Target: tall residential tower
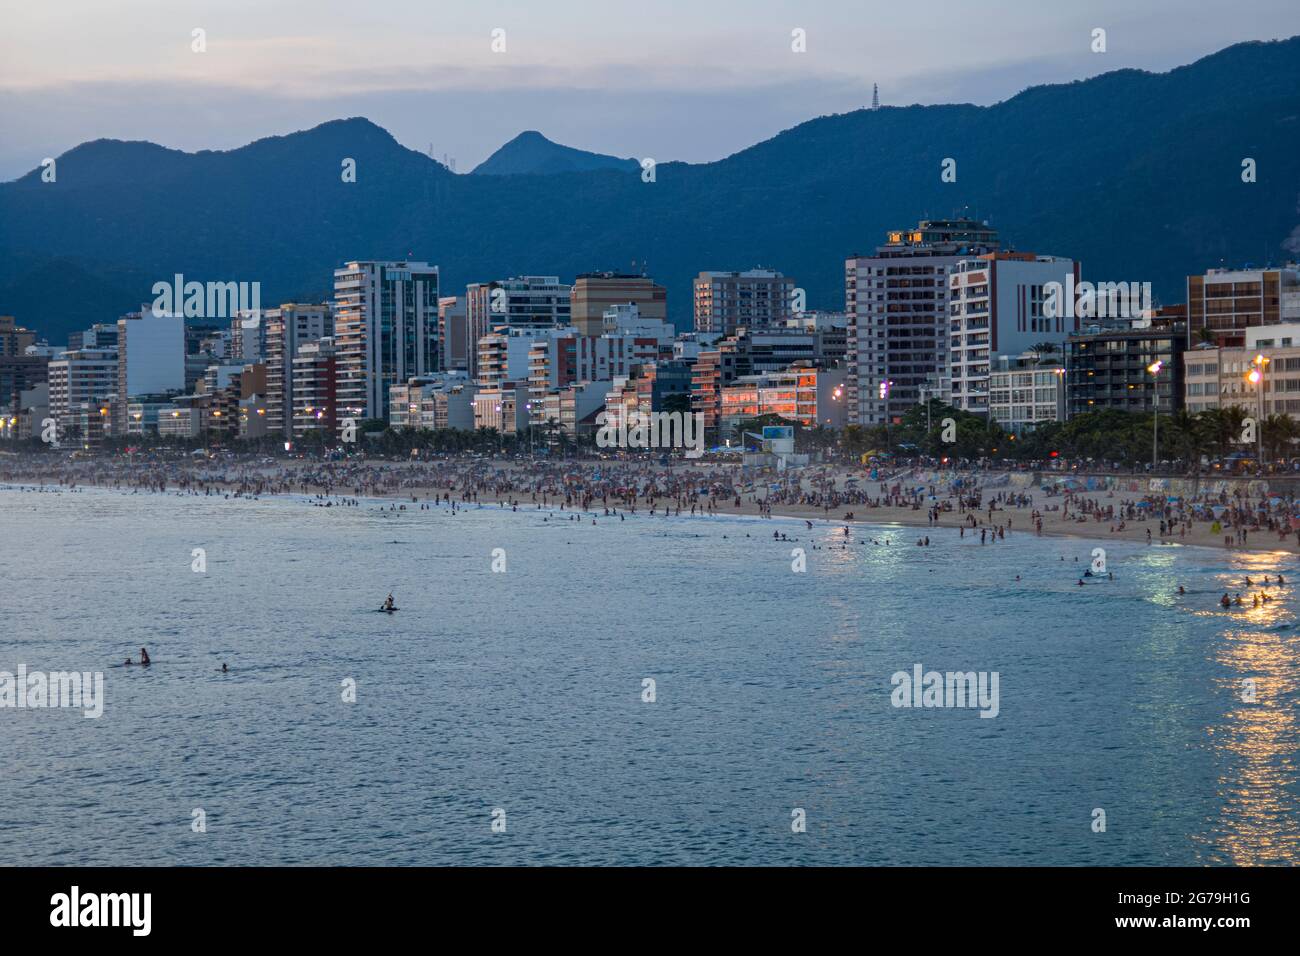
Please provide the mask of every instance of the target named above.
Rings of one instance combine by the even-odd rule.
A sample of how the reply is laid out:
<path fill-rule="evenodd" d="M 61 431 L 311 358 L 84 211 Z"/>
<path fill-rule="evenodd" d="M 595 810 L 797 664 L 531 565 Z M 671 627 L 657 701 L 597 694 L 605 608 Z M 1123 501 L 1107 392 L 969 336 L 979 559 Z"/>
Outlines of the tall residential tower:
<path fill-rule="evenodd" d="M 415 261 L 352 261 L 335 271 L 334 338 L 337 378 L 337 411 L 341 428 L 346 419 L 388 419 L 388 387 L 437 370 L 437 348 L 439 285 L 438 267 Z"/>

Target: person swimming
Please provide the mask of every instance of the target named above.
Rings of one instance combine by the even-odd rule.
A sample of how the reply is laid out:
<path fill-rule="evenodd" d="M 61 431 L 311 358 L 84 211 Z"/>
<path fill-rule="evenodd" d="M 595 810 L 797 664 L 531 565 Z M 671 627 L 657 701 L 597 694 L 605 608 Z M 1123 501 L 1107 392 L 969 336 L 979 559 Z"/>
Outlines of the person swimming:
<path fill-rule="evenodd" d="M 395 606 L 394 603 L 394 598 L 391 592 L 390 592 L 384 602 L 382 609 L 385 610 L 393 610 Z"/>
<path fill-rule="evenodd" d="M 228 673 L 229 669 L 227 663 L 223 662 L 221 669 L 222 673 Z"/>
<path fill-rule="evenodd" d="M 141 650 L 141 658 L 140 662 L 141 666 L 150 666 L 151 661 L 146 648 L 142 647 Z"/>
<path fill-rule="evenodd" d="M 1225 591 L 1219 602 L 1222 607 L 1227 608 L 1231 606 L 1231 599 Z"/>
<path fill-rule="evenodd" d="M 1184 586 L 1179 585 L 1177 591 L 1178 595 L 1185 595 L 1186 592 Z"/>

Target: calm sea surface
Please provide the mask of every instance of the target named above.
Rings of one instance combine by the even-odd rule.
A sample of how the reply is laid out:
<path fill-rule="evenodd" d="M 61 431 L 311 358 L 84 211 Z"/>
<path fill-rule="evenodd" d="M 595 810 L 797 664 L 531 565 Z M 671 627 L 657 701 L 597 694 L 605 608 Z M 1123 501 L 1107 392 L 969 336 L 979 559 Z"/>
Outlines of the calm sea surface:
<path fill-rule="evenodd" d="M 1300 862 L 1300 633 L 1300 568 L 1292 557 L 1013 535 L 993 546 L 940 529 L 919 549 L 917 529 L 862 527 L 848 550 L 819 550 L 844 540 L 839 526 L 776 519 L 635 517 L 576 522 L 555 511 L 480 509 L 389 512 L 378 505 L 322 509 L 300 499 L 234 500 L 109 492 L 43 493 L 0 488 L 0 669 L 104 671 L 106 711 L 95 721 L 74 710 L 0 709 L 0 860 L 13 864 L 1240 864 Z M 1000 713 L 892 707 L 892 673 L 923 669 L 998 672 Z M 1219 594 L 1280 570 L 1289 581 L 1264 608 L 1219 612 Z M 1075 584 L 1099 542 L 1117 579 Z M 149 670 L 119 666 L 144 644 L 155 661 Z M 794 547 L 807 548 L 807 573 L 791 572 Z M 192 549 L 206 550 L 206 574 L 191 571 Z M 390 590 L 402 611 L 373 613 Z M 1256 679 L 1256 702 L 1242 702 L 1244 679 Z M 506 573 L 491 571 L 496 548 L 505 549 Z M 804 811 L 807 832 L 791 832 L 796 809 Z M 346 679 L 355 680 L 356 703 L 342 701 Z M 655 702 L 642 701 L 644 679 L 654 679 Z M 1106 832 L 1092 832 L 1096 808 L 1104 809 Z M 196 808 L 206 815 L 206 833 L 191 829 Z M 505 832 L 493 832 L 493 810 L 504 811 Z"/>

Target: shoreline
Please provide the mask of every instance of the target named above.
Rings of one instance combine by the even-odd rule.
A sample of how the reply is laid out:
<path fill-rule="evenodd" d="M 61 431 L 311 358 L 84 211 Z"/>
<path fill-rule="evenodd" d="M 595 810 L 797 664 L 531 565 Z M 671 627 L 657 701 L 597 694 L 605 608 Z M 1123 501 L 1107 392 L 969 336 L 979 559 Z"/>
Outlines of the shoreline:
<path fill-rule="evenodd" d="M 929 520 L 926 509 L 901 506 L 855 504 L 836 508 L 828 516 L 823 508 L 787 503 L 776 503 L 766 510 L 756 502 L 743 499 L 739 508 L 727 501 L 710 511 L 698 509 L 695 515 L 673 508 L 673 517 L 743 517 L 757 520 L 780 519 L 843 527 L 890 526 L 921 531 L 937 528 L 957 530 L 963 526 L 972 534 L 1004 528 L 1003 544 L 1009 537 L 1056 537 L 1103 543 L 1113 539 L 1136 545 L 1195 547 L 1233 553 L 1300 555 L 1300 550 L 1292 540 L 1261 542 L 1269 532 L 1256 532 L 1253 540 L 1244 545 L 1225 546 L 1223 538 L 1206 527 L 1194 527 L 1188 535 L 1145 536 L 1148 528 L 1158 528 L 1160 521 L 1134 520 L 1122 530 L 1112 530 L 1108 522 L 1063 520 L 1061 512 L 1039 512 L 1044 525 L 1041 533 L 1034 530 L 1030 515 L 1034 508 L 996 508 L 990 524 L 987 508 L 974 512 L 944 511 L 934 523 Z M 248 493 L 227 482 L 213 482 L 206 485 L 217 494 L 253 499 L 274 498 L 303 501 L 348 499 L 398 504 L 429 503 L 446 492 L 430 487 L 415 487 L 394 491 L 373 491 L 362 494 L 344 494 L 311 484 L 306 491 Z M 481 491 L 469 502 L 453 496 L 452 502 L 466 510 L 479 506 L 533 511 L 540 502 L 528 494 Z M 564 505 L 563 499 L 550 497 L 542 509 L 601 517 L 605 506 Z M 3 490 L 45 489 L 49 492 L 71 492 L 68 485 L 56 483 L 32 484 L 10 481 L 0 482 Z M 617 507 L 622 514 L 661 517 L 665 509 L 657 504 L 654 509 Z M 203 492 L 170 488 L 163 492 L 139 490 L 141 494 L 207 497 Z M 75 488 L 132 493 L 126 487 L 80 482 Z M 973 528 L 966 520 L 973 513 L 978 523 Z M 846 519 L 845 511 L 855 516 Z"/>

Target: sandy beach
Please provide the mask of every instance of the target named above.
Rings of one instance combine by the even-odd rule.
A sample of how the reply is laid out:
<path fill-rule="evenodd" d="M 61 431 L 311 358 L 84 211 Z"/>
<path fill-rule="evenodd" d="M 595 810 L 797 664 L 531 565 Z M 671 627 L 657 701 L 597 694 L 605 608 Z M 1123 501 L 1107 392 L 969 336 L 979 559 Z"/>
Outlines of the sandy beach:
<path fill-rule="evenodd" d="M 1246 524 L 1245 541 L 1231 528 L 1216 530 L 1210 520 L 1170 521 L 1162 536 L 1160 519 L 1131 506 L 1143 496 L 1129 492 L 1099 490 L 1066 495 L 1027 483 L 1022 472 L 1012 487 L 1002 472 L 982 472 L 973 476 L 983 492 L 979 508 L 962 508 L 957 493 L 935 486 L 936 497 L 904 493 L 902 497 L 882 492 L 881 481 L 866 478 L 862 469 L 845 466 L 806 469 L 798 486 L 805 491 L 818 482 L 838 489 L 853 488 L 857 500 L 826 506 L 785 500 L 787 493 L 766 491 L 778 475 L 743 476 L 734 465 L 702 463 L 657 472 L 645 463 L 586 460 L 563 462 L 448 458 L 434 462 L 351 461 L 341 464 L 289 459 L 273 462 L 173 463 L 164 468 L 115 462 L 99 468 L 83 463 L 71 471 L 50 460 L 29 459 L 22 469 L 5 468 L 0 478 L 12 484 L 77 485 L 238 496 L 285 494 L 315 496 L 338 503 L 361 498 L 389 499 L 398 507 L 438 500 L 531 510 L 539 506 L 587 513 L 599 521 L 606 510 L 642 514 L 708 517 L 722 515 L 802 519 L 815 525 L 890 524 L 920 529 L 966 527 L 966 534 L 986 532 L 998 543 L 1028 535 L 1065 536 L 1103 542 L 1107 540 L 1265 552 L 1300 553 L 1295 534 Z M 578 493 L 555 483 L 560 472 L 586 486 L 596 477 L 663 481 L 664 474 L 691 475 L 682 481 L 692 487 L 708 482 L 744 492 L 687 497 L 662 493 L 624 496 Z M 889 476 L 884 487 L 914 489 L 924 483 L 917 472 Z"/>

